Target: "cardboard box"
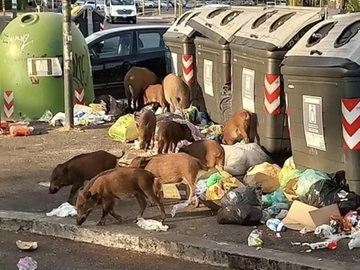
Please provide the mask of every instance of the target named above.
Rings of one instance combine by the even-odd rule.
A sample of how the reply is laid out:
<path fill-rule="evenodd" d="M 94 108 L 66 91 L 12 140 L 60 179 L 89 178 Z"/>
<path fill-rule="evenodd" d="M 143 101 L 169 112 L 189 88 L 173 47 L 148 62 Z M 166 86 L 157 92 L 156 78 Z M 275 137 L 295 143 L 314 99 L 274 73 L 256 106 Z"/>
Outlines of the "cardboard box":
<path fill-rule="evenodd" d="M 335 215 L 340 215 L 339 209 L 337 204 L 330 205 L 322 208 L 317 208 L 306 204 L 299 201 L 294 201 L 289 210 L 288 215 L 281 221 L 287 228 L 294 230 L 301 230 L 305 227 L 310 231 L 314 231 L 317 227 L 323 224 L 329 224 L 330 216 Z"/>
<path fill-rule="evenodd" d="M 189 196 L 189 189 L 188 185 L 183 183 L 178 183 L 180 184 L 162 184 L 162 186 L 163 198 L 168 199 L 178 199 L 187 200 Z"/>

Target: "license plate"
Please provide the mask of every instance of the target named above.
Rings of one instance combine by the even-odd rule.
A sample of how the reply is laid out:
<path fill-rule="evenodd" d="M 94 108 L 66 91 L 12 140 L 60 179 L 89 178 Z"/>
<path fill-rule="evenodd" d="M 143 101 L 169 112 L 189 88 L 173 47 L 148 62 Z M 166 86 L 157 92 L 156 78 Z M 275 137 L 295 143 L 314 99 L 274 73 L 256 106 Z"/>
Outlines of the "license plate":
<path fill-rule="evenodd" d="M 123 15 L 122 18 L 127 18 L 127 16 Z"/>

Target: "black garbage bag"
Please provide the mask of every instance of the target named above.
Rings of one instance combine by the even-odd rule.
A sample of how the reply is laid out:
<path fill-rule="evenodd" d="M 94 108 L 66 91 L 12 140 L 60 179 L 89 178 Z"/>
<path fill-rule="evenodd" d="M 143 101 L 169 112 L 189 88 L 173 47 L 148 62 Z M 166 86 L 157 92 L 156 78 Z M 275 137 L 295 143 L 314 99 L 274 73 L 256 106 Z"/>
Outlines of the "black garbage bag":
<path fill-rule="evenodd" d="M 350 192 L 349 186 L 346 182 L 345 171 L 342 170 L 337 172 L 330 175 L 332 179 L 328 180 L 322 180 L 318 181 L 312 185 L 302 200 L 302 201 L 307 204 L 318 208 L 337 203 L 342 216 L 346 215 L 349 211 L 357 209 L 360 205 L 360 198 L 354 192 Z"/>
<path fill-rule="evenodd" d="M 235 224 L 247 226 L 254 226 L 260 224 L 262 217 L 262 211 L 261 190 L 259 187 L 251 186 L 242 187 L 231 190 L 226 193 L 221 200 L 222 206 L 218 211 L 217 216 L 217 222 L 220 224 Z"/>

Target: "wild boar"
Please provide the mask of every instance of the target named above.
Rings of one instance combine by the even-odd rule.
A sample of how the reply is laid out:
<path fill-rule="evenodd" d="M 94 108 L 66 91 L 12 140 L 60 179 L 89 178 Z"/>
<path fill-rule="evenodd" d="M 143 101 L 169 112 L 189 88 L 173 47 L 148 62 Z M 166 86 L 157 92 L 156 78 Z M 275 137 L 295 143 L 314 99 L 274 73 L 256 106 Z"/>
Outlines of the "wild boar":
<path fill-rule="evenodd" d="M 140 207 L 140 210 L 137 216 L 137 220 L 142 217 L 147 205 L 145 197 L 148 198 L 157 205 L 161 213 L 161 221 L 165 221 L 165 213 L 163 205 L 155 194 L 153 189 L 154 183 L 154 176 L 152 173 L 140 168 L 126 167 L 117 167 L 103 172 L 91 179 L 84 188 L 80 190 L 76 203 L 77 216 L 76 222 L 78 226 L 83 224 L 94 207 L 101 203 L 103 207 L 103 213 L 98 225 L 105 225 L 105 220 L 108 214 L 112 216 L 121 223 L 122 221 L 121 216 L 114 212 L 114 206 L 116 199 L 118 199 L 134 195 L 138 202 Z"/>
<path fill-rule="evenodd" d="M 85 181 L 92 179 L 93 177 L 102 172 L 109 169 L 115 168 L 117 164 L 117 160 L 121 158 L 124 154 L 123 150 L 121 156 L 118 157 L 105 151 L 101 150 L 93 152 L 77 155 L 66 162 L 61 164 L 57 165 L 52 172 L 51 177 L 49 191 L 50 194 L 54 194 L 58 192 L 62 187 L 72 185 L 72 186 L 68 200 L 69 203 L 73 203 L 73 200 L 76 193 L 83 185 Z"/>
<path fill-rule="evenodd" d="M 213 140 L 198 140 L 187 146 L 183 146 L 183 147 L 179 149 L 179 152 L 183 152 L 188 154 L 194 157 L 199 159 L 202 163 L 207 165 L 207 167 L 212 168 L 217 168 L 218 170 L 223 169 L 224 164 L 225 160 L 225 152 L 222 146 L 217 141 Z"/>
<path fill-rule="evenodd" d="M 153 149 L 154 145 L 155 137 L 156 121 L 156 117 L 154 113 L 152 111 L 148 110 L 148 111 L 143 112 L 140 117 L 138 124 L 137 123 L 139 137 L 140 149 L 144 150 Z"/>
<path fill-rule="evenodd" d="M 222 143 L 228 145 L 232 145 L 242 140 L 240 139 L 243 139 L 246 144 L 250 142 L 249 136 L 250 132 L 251 122 L 251 113 L 245 110 L 239 110 L 234 113 L 228 120 L 225 125 L 223 129 L 222 136 Z"/>
<path fill-rule="evenodd" d="M 158 197 L 163 183 L 164 184 L 169 183 L 179 183 L 183 181 L 187 183 L 189 187 L 190 191 L 189 196 L 189 200 L 194 196 L 195 192 L 195 185 L 198 178 L 203 172 L 201 171 L 207 171 L 208 169 L 206 165 L 202 164 L 200 160 L 189 155 L 185 153 L 173 153 L 169 154 L 164 154 L 156 155 L 152 157 L 139 157 L 132 161 L 129 166 L 132 167 L 141 166 L 145 165 L 144 169 L 154 174 L 155 178 L 154 190 Z M 196 207 L 200 204 L 196 197 Z"/>
<path fill-rule="evenodd" d="M 188 85 L 183 81 L 183 79 L 176 75 L 171 73 L 166 76 L 163 81 L 163 85 L 165 100 L 171 105 L 172 109 L 172 111 L 186 109 L 190 107 L 190 89 Z"/>
<path fill-rule="evenodd" d="M 192 143 L 194 140 L 192 133 L 189 127 L 185 124 L 181 124 L 174 121 L 166 121 L 159 123 L 158 134 L 157 133 L 158 144 L 158 154 L 163 153 L 168 153 L 169 150 L 174 153 L 177 145 L 181 140 L 187 140 Z"/>
<path fill-rule="evenodd" d="M 139 67 L 133 66 L 135 67 L 130 68 L 126 74 L 124 78 L 124 83 L 125 93 L 128 100 L 128 106 L 131 107 L 131 102 L 133 100 L 134 110 L 140 110 L 143 105 L 143 93 L 148 86 L 158 84 L 159 80 L 155 73 L 148 69 L 144 67 Z"/>
<path fill-rule="evenodd" d="M 164 94 L 163 88 L 161 84 L 157 84 L 155 85 L 149 85 L 145 90 L 143 95 L 144 103 L 145 106 L 149 104 L 158 104 L 161 106 L 162 110 L 164 113 L 168 105 L 165 99 Z"/>

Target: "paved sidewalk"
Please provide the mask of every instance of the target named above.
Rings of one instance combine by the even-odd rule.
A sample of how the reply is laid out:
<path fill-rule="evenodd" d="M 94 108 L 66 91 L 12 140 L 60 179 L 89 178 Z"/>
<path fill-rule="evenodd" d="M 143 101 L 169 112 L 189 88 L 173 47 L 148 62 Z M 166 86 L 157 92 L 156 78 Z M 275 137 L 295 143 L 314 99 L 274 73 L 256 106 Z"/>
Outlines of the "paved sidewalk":
<path fill-rule="evenodd" d="M 135 155 L 134 151 L 130 149 L 131 145 L 127 145 L 112 141 L 107 135 L 106 127 L 81 131 L 68 132 L 52 131 L 44 135 L 24 137 L 0 137 L 0 181 L 1 185 L 0 194 L 0 210 L 7 210 L 1 214 L 4 219 L 11 223 L 12 211 L 26 212 L 30 213 L 30 220 L 39 219 L 40 223 L 46 222 L 52 226 L 61 223 L 78 232 L 81 239 L 83 230 L 78 231 L 73 219 L 43 219 L 45 213 L 58 206 L 66 200 L 69 194 L 69 188 L 62 189 L 58 194 L 50 195 L 45 187 L 39 185 L 38 182 L 49 180 L 51 170 L 59 163 L 63 162 L 78 154 L 102 149 L 115 154 L 120 154 L 123 148 L 126 152 L 125 158 L 132 159 Z M 304 254 L 305 248 L 291 245 L 291 242 L 315 242 L 320 241 L 311 234 L 301 236 L 298 232 L 288 231 L 281 234 L 282 238 L 274 238 L 274 235 L 263 226 L 259 227 L 264 230 L 263 237 L 264 243 L 262 251 L 247 247 L 247 237 L 254 228 L 234 225 L 217 225 L 216 217 L 211 211 L 204 207 L 196 209 L 191 206 L 171 218 L 168 214 L 165 223 L 170 226 L 169 231 L 159 236 L 168 235 L 178 240 L 188 242 L 200 240 L 212 244 L 217 251 L 231 246 L 231 252 L 236 251 L 240 252 L 244 251 L 246 255 L 236 255 L 237 260 L 244 256 L 256 258 L 251 262 L 255 265 L 269 259 L 270 254 L 282 254 L 283 258 L 294 256 L 294 261 L 312 264 L 322 258 L 323 263 L 328 260 L 332 260 L 344 263 L 360 263 L 357 250 L 349 251 L 347 245 L 348 240 L 341 240 L 339 247 L 335 250 L 320 250 Z M 134 235 L 140 235 L 143 242 L 147 236 L 153 239 L 157 234 L 146 232 L 140 229 L 133 222 L 138 210 L 138 206 L 135 199 L 131 198 L 117 202 L 116 211 L 123 216 L 124 224 L 118 226 L 115 221 L 109 217 L 107 225 L 101 229 L 106 231 L 114 227 L 117 233 L 123 233 L 128 230 Z M 92 225 L 100 219 L 100 208 L 91 214 L 85 228 L 93 230 L 99 229 Z M 155 207 L 148 207 L 145 212 L 145 218 L 159 218 L 159 210 Z M 167 214 L 175 202 L 167 201 L 166 206 Z M 69 237 L 57 231 L 49 232 L 58 234 L 62 237 Z M 201 252 L 208 252 L 206 244 Z M 15 222 L 16 230 L 20 225 Z M 166 255 L 173 256 L 177 255 L 172 253 Z M 279 258 L 274 255 L 277 262 Z M 224 242 L 229 245 L 220 244 Z M 265 256 L 264 259 L 257 258 Z M 21 218 L 17 221 L 21 223 Z"/>

